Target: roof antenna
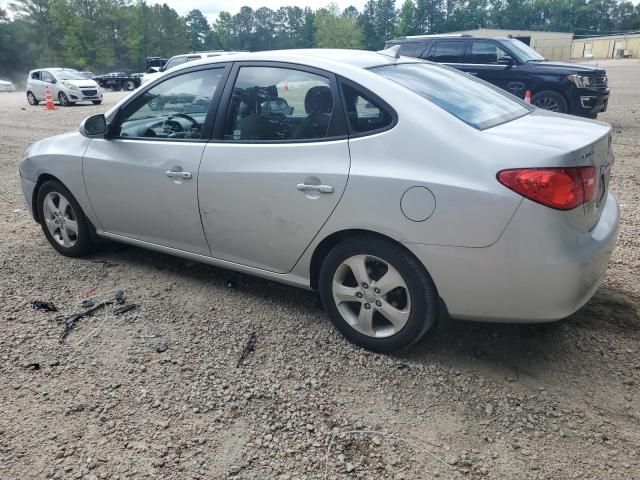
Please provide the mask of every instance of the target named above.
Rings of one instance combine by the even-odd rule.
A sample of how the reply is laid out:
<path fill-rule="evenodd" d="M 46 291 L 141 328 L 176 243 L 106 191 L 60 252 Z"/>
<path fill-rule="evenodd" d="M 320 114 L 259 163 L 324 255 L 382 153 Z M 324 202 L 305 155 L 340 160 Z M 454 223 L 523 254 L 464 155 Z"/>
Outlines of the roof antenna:
<path fill-rule="evenodd" d="M 378 51 L 376 53 L 380 54 L 394 58 L 400 58 L 400 51 L 401 45 L 395 45 L 388 48 Z"/>

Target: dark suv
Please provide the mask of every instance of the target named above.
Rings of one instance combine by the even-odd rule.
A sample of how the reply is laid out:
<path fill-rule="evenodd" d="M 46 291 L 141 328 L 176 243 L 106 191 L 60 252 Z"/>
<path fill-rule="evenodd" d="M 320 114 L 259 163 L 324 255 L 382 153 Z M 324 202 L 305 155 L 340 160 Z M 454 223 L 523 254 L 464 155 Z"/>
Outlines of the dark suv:
<path fill-rule="evenodd" d="M 507 37 L 479 37 L 463 34 L 461 35 L 430 35 L 398 38 L 387 42 L 386 49 L 400 44 L 400 54 L 424 59 L 448 65 L 478 77 L 508 91 L 523 99 L 528 89 L 531 93 L 531 102 L 538 107 L 558 112 L 596 118 L 598 113 L 606 111 L 609 95 L 609 91 L 606 71 L 598 67 L 579 64 L 547 61 L 534 50 L 521 41 Z"/>

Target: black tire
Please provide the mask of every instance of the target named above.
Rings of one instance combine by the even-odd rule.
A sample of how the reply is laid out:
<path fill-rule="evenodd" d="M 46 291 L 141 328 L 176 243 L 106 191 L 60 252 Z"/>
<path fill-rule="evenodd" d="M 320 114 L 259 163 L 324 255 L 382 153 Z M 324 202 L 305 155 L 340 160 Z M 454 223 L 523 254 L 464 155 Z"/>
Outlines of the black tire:
<path fill-rule="evenodd" d="M 134 90 L 136 86 L 134 81 L 132 80 L 126 80 L 124 83 L 124 89 L 127 91 L 132 91 Z"/>
<path fill-rule="evenodd" d="M 27 95 L 27 99 L 29 104 L 35 106 L 36 106 L 40 103 L 39 102 L 35 96 L 31 91 L 28 91 L 26 95 Z"/>
<path fill-rule="evenodd" d="M 37 214 L 43 231 L 45 236 L 53 248 L 59 253 L 65 256 L 72 257 L 81 257 L 91 252 L 95 247 L 91 233 L 92 228 L 83 211 L 71 193 L 59 182 L 55 180 L 48 180 L 42 184 L 38 191 L 37 198 Z M 75 243 L 70 247 L 66 247 L 62 245 L 54 238 L 47 225 L 45 218 L 45 211 L 44 204 L 45 200 L 50 193 L 61 195 L 68 201 L 69 205 L 65 210 L 67 218 L 74 219 L 77 223 L 77 235 L 75 239 Z M 71 210 L 69 213 L 69 206 Z"/>
<path fill-rule="evenodd" d="M 408 347 L 418 341 L 437 321 L 439 314 L 439 297 L 433 281 L 421 263 L 401 246 L 389 240 L 371 235 L 358 235 L 343 241 L 331 250 L 324 260 L 320 270 L 319 285 L 320 297 L 325 310 L 336 328 L 351 342 L 366 349 L 378 352 L 389 353 Z M 409 317 L 403 327 L 391 335 L 381 338 L 361 333 L 349 324 L 338 308 L 334 299 L 332 285 L 339 268 L 343 268 L 343 262 L 356 255 L 363 255 L 381 260 L 394 268 L 401 276 L 407 287 L 410 303 Z M 368 287 L 375 288 L 374 272 L 368 272 L 373 281 Z M 380 313 L 374 311 L 373 316 L 378 315 L 378 321 L 382 318 Z M 360 308 L 365 308 L 364 302 Z"/>
<path fill-rule="evenodd" d="M 549 90 L 539 92 L 533 95 L 531 102 L 534 106 L 547 110 L 559 113 L 568 113 L 568 105 L 566 100 L 560 93 Z"/>
<path fill-rule="evenodd" d="M 102 100 L 95 100 L 91 102 L 95 105 L 100 105 L 102 102 Z"/>
<path fill-rule="evenodd" d="M 72 106 L 73 104 L 74 103 L 70 101 L 64 92 L 59 92 L 58 96 L 59 104 L 62 106 Z"/>

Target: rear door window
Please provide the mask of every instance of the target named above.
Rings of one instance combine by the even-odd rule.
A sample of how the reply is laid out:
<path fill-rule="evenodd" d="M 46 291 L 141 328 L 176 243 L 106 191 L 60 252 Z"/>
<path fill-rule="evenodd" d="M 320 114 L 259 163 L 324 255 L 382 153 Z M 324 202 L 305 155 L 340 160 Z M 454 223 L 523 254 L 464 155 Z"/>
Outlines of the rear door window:
<path fill-rule="evenodd" d="M 228 111 L 224 135 L 224 140 L 273 142 L 282 141 L 300 141 L 319 140 L 336 135 L 334 117 L 335 101 L 331 86 L 331 79 L 317 74 L 292 68 L 251 66 L 240 67 L 234 87 Z"/>
<path fill-rule="evenodd" d="M 471 44 L 471 48 L 469 54 L 466 58 L 466 63 L 477 64 L 485 64 L 494 65 L 499 64 L 500 60 L 505 57 L 509 57 L 509 54 L 504 50 L 493 43 L 482 41 L 473 41 Z"/>
<path fill-rule="evenodd" d="M 408 42 L 400 44 L 400 49 L 399 51 L 400 55 L 412 57 L 418 57 L 420 53 L 421 49 L 421 44 L 418 42 Z"/>
<path fill-rule="evenodd" d="M 441 41 L 436 43 L 435 47 L 431 56 L 430 55 L 430 60 L 438 63 L 461 63 L 464 51 L 464 42 L 460 41 Z"/>
<path fill-rule="evenodd" d="M 40 80 L 41 78 L 41 72 L 39 71 L 32 73 L 31 78 L 35 80 Z"/>
<path fill-rule="evenodd" d="M 393 123 L 393 116 L 389 110 L 369 94 L 349 84 L 343 83 L 342 88 L 345 100 L 347 115 L 351 129 L 355 133 L 365 133 L 379 131 L 388 127 Z"/>

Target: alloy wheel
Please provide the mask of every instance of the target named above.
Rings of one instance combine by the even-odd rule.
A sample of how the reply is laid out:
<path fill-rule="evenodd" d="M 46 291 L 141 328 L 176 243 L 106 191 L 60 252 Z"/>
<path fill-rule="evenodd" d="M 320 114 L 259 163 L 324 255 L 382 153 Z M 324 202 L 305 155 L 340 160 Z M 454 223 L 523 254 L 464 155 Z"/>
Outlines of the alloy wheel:
<path fill-rule="evenodd" d="M 58 98 L 60 105 L 65 106 L 69 105 L 69 101 L 66 95 L 62 92 L 60 92 L 58 96 Z"/>
<path fill-rule="evenodd" d="M 34 93 L 29 92 L 27 95 L 28 103 L 31 105 L 36 105 L 36 100 L 34 95 L 32 94 Z"/>
<path fill-rule="evenodd" d="M 391 336 L 397 333 L 406 325 L 411 313 L 411 301 L 407 283 L 397 269 L 383 259 L 373 256 L 361 254 L 349 257 L 339 265 L 335 272 L 332 283 L 332 289 L 333 299 L 338 310 L 346 322 L 353 328 L 361 334 L 377 338 L 383 338 Z"/>
<path fill-rule="evenodd" d="M 70 248 L 74 246 L 78 240 L 78 224 L 76 215 L 70 203 L 64 196 L 57 192 L 52 191 L 45 196 L 42 209 L 44 220 L 49 232 L 54 240 L 61 246 L 66 248 Z"/>
<path fill-rule="evenodd" d="M 537 99 L 534 103 L 535 106 L 543 109 L 552 111 L 556 112 L 560 111 L 560 107 L 558 103 L 554 98 L 548 96 L 544 96 Z"/>

